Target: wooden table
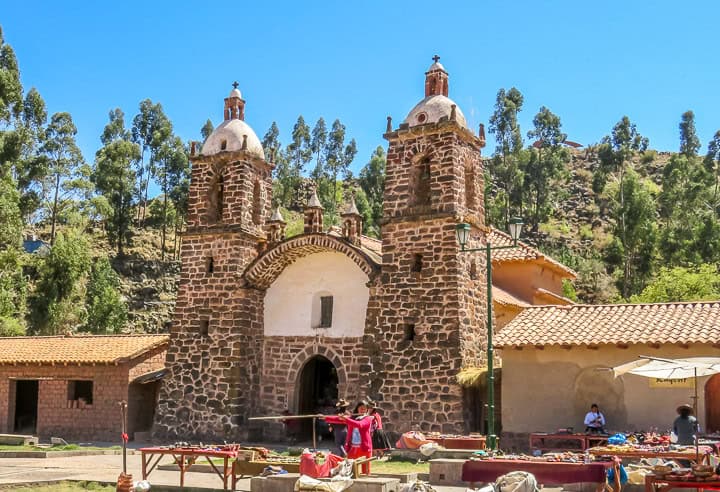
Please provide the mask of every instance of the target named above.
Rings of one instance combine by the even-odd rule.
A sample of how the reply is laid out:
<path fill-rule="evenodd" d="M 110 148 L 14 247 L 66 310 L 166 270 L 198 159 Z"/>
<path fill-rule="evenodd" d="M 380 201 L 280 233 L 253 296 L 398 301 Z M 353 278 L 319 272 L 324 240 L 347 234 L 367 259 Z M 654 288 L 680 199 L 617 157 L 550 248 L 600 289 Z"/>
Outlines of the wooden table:
<path fill-rule="evenodd" d="M 615 462 L 575 463 L 519 460 L 487 459 L 485 460 L 469 460 L 464 463 L 462 471 L 462 480 L 471 483 L 471 488 L 475 488 L 474 484 L 478 482 L 487 483 L 492 483 L 501 476 L 514 471 L 521 471 L 532 473 L 536 478 L 538 484 L 553 485 L 562 485 L 568 483 L 597 483 L 596 491 L 602 491 L 605 487 L 607 476 L 607 469 L 615 466 Z"/>
<path fill-rule="evenodd" d="M 205 458 L 216 474 L 220 477 L 223 482 L 223 490 L 228 490 L 228 480 L 232 475 L 232 467 L 230 461 L 237 457 L 238 449 L 190 448 L 149 447 L 140 449 L 142 456 L 142 476 L 145 481 L 156 467 L 163 456 L 173 456 L 174 459 L 180 470 L 180 488 L 184 487 L 185 472 L 200 458 Z M 222 471 L 213 463 L 212 458 L 223 458 L 223 467 Z"/>
<path fill-rule="evenodd" d="M 438 443 L 441 446 L 447 449 L 481 450 L 486 449 L 486 437 L 484 436 L 473 437 L 459 436 L 457 437 L 427 437 L 428 440 Z"/>
<path fill-rule="evenodd" d="M 539 433 L 531 433 L 529 439 L 530 449 L 537 449 L 542 451 L 559 450 L 579 450 L 584 451 L 589 448 L 607 443 L 608 435 L 579 434 L 581 433 L 567 434 Z M 578 447 L 551 446 L 548 441 L 553 442 L 573 441 L 578 443 Z"/>
<path fill-rule="evenodd" d="M 700 492 L 704 489 L 713 490 L 720 490 L 720 481 L 704 482 L 706 481 L 680 481 L 658 477 L 652 474 L 650 474 L 645 476 L 645 492 L 665 492 L 675 488 L 697 488 Z"/>
<path fill-rule="evenodd" d="M 592 448 L 587 450 L 590 455 L 597 456 L 609 456 L 630 459 L 655 458 L 666 460 L 686 460 L 694 462 L 698 461 L 695 452 L 663 451 L 654 452 L 648 451 L 611 451 L 593 450 Z M 710 456 L 711 452 L 701 450 L 699 464 L 710 464 Z"/>

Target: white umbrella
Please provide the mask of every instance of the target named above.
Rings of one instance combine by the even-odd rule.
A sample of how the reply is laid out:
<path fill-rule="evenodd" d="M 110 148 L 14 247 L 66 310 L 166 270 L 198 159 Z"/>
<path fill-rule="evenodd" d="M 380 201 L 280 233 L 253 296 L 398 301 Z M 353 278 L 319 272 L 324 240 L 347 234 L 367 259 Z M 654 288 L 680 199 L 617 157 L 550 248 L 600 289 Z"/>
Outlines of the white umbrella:
<path fill-rule="evenodd" d="M 615 377 L 628 373 L 650 378 L 669 379 L 681 379 L 694 378 L 695 391 L 694 402 L 694 410 L 697 411 L 697 377 L 712 375 L 720 372 L 720 358 L 712 357 L 700 357 L 680 359 L 667 359 L 644 356 L 640 356 L 639 360 L 634 361 L 612 368 Z"/>

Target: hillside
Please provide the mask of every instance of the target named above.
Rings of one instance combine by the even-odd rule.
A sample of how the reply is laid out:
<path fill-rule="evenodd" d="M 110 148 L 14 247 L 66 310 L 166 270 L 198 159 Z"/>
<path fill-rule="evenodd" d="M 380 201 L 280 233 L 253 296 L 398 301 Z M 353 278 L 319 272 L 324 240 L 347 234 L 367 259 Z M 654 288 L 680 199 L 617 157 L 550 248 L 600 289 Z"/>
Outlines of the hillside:
<path fill-rule="evenodd" d="M 612 225 L 604 198 L 596 196 L 592 188 L 593 171 L 597 165 L 598 160 L 594 147 L 573 150 L 565 181 L 555 184 L 562 190 L 556 197 L 551 218 L 540 226 L 538 233 L 524 231 L 523 239 L 576 270 L 580 274 L 575 286 L 579 301 L 591 303 L 611 302 L 617 299 L 617 291 L 600 253 L 608 242 Z M 116 258 L 108 243 L 105 233 L 98 229 L 92 229 L 88 235 L 95 256 L 109 256 L 114 269 L 120 276 L 121 292 L 129 307 L 128 332 L 167 332 L 171 321 L 180 270 L 180 262 L 168 254 L 164 260 L 160 257 L 160 231 L 152 227 L 142 230 L 135 229 L 125 258 Z M 650 151 L 634 162 L 634 167 L 642 176 L 659 185 L 663 167 L 671 157 L 672 153 L 657 153 Z M 302 214 L 297 211 L 284 211 L 288 222 L 287 232 L 292 236 L 302 231 Z M 172 246 L 174 238 L 171 234 L 167 242 Z"/>

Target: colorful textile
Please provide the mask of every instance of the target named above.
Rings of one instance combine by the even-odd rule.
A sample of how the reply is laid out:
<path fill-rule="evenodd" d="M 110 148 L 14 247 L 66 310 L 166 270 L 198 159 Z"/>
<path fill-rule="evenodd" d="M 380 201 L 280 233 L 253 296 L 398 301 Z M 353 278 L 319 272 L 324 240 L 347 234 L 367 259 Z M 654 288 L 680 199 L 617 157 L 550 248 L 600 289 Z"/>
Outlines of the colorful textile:
<path fill-rule="evenodd" d="M 613 467 L 613 462 L 601 463 L 589 463 L 537 462 L 514 460 L 505 460 L 494 459 L 490 460 L 465 461 L 462 472 L 462 480 L 466 482 L 480 482 L 489 483 L 494 482 L 501 476 L 514 471 L 523 471 L 533 474 L 536 478 L 538 483 L 549 485 L 560 485 L 568 483 L 593 482 L 598 483 L 604 483 L 606 479 L 606 467 Z"/>
<path fill-rule="evenodd" d="M 315 478 L 325 478 L 330 477 L 331 470 L 336 467 L 339 463 L 343 461 L 342 457 L 332 454 L 325 456 L 325 461 L 322 463 L 316 463 L 316 453 L 302 453 L 300 461 L 300 474 L 306 475 Z"/>

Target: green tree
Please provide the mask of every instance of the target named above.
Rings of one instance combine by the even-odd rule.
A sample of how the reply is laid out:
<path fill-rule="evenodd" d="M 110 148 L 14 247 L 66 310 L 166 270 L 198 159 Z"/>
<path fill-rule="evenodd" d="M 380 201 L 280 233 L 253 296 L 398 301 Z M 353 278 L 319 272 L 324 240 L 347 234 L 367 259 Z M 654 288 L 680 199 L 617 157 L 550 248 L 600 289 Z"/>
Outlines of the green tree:
<path fill-rule="evenodd" d="M 1 26 L 0 28 L 0 123 L 8 124 L 15 118 L 19 117 L 22 107 L 22 87 L 17 59 L 14 50 L 9 44 L 5 43 Z"/>
<path fill-rule="evenodd" d="M 369 161 L 361 170 L 358 177 L 358 184 L 363 191 L 366 197 L 370 211 L 369 218 L 364 225 L 365 231 L 379 238 L 380 230 L 380 222 L 382 218 L 383 208 L 385 178 L 386 162 L 386 155 L 382 147 L 378 146 L 373 153 Z"/>
<path fill-rule="evenodd" d="M 201 129 L 201 133 L 203 140 L 203 144 L 212 133 L 214 129 L 214 128 L 213 124 L 210 119 L 208 119 Z"/>
<path fill-rule="evenodd" d="M 51 225 L 51 244 L 54 244 L 58 217 L 65 207 L 72 204 L 71 197 L 78 188 L 77 180 L 80 176 L 84 160 L 80 150 L 75 141 L 77 130 L 69 113 L 63 112 L 52 115 L 47 130 L 47 137 L 42 149 L 48 159 L 47 187 L 49 191 L 49 203 L 47 207 L 49 209 Z"/>
<path fill-rule="evenodd" d="M 20 146 L 18 158 L 14 167 L 14 174 L 20 194 L 20 207 L 22 215 L 27 223 L 42 205 L 42 185 L 48 171 L 48 159 L 41 151 L 44 143 L 46 134 L 47 114 L 45 103 L 40 94 L 34 87 L 25 96 L 21 117 L 17 120 L 16 129 Z"/>
<path fill-rule="evenodd" d="M 106 257 L 100 257 L 93 264 L 87 284 L 86 299 L 87 320 L 85 326 L 87 330 L 95 334 L 120 333 L 127 321 L 127 306 L 119 291 L 120 283 L 118 275 L 112 268 L 109 261 Z"/>
<path fill-rule="evenodd" d="M 631 297 L 630 302 L 637 303 L 680 302 L 694 301 L 715 300 L 720 299 L 720 272 L 715 264 L 701 264 L 693 267 L 662 268 L 656 277 L 638 294 Z"/>
<path fill-rule="evenodd" d="M 695 132 L 694 116 L 691 110 L 682 115 L 680 125 L 680 153 L 673 155 L 663 169 L 662 182 L 662 191 L 659 196 L 660 216 L 666 221 L 661 235 L 660 246 L 666 265 L 690 264 L 711 260 L 700 256 L 700 251 L 705 248 L 698 242 L 700 232 L 705 226 L 706 219 L 714 215 L 713 210 L 706 205 L 710 197 L 708 186 L 709 178 L 701 160 L 697 155 L 700 144 Z"/>
<path fill-rule="evenodd" d="M 4 176 L 0 175 L 0 251 L 9 248 L 19 248 L 22 243 L 22 221 L 19 206 L 19 194 L 15 184 L 11 176 L 7 175 Z"/>
<path fill-rule="evenodd" d="M 300 115 L 295 123 L 291 136 L 291 140 L 286 149 L 286 155 L 288 162 L 288 175 L 283 184 L 284 191 L 292 197 L 291 202 L 299 203 L 300 199 L 299 195 L 301 182 L 305 167 L 312 157 L 312 151 L 310 147 L 311 136 L 309 127 L 305 122 L 304 118 Z"/>
<path fill-rule="evenodd" d="M 524 187 L 527 198 L 530 221 L 533 231 L 537 233 L 540 223 L 546 220 L 550 212 L 550 202 L 553 192 L 551 184 L 562 175 L 569 160 L 569 154 L 563 146 L 567 136 L 561 130 L 561 122 L 559 117 L 543 106 L 533 119 L 534 128 L 528 132 L 528 138 L 536 140 L 524 171 Z"/>
<path fill-rule="evenodd" d="M 135 174 L 132 164 L 140 159 L 140 146 L 131 140 L 130 132 L 125 129 L 124 122 L 124 113 L 118 108 L 110 112 L 109 121 L 104 130 L 101 140 L 104 145 L 97 151 L 92 178 L 97 190 L 107 201 L 111 209 L 111 213 L 106 219 L 106 227 L 111 245 L 116 247 L 118 256 L 124 256 L 123 244 L 127 245 L 130 237 L 130 226 L 132 219 L 132 200 L 135 193 Z"/>
<path fill-rule="evenodd" d="M 509 90 L 501 89 L 498 92 L 494 111 L 490 118 L 489 132 L 495 135 L 497 145 L 493 157 L 489 162 L 489 172 L 492 182 L 495 186 L 495 192 L 487 197 L 495 196 L 497 200 L 501 202 L 503 224 L 507 224 L 511 215 L 518 215 L 522 204 L 522 174 L 520 168 L 520 155 L 523 145 L 523 140 L 517 117 L 522 108 L 524 99 L 520 91 L 513 87 Z"/>
<path fill-rule="evenodd" d="M 157 172 L 160 181 L 163 197 L 163 209 L 161 239 L 161 258 L 164 259 L 166 250 L 166 233 L 168 222 L 168 200 L 174 197 L 178 200 L 183 200 L 183 198 L 172 194 L 173 191 L 182 186 L 182 181 L 189 178 L 189 163 L 188 156 L 181 140 L 178 136 L 166 140 L 158 151 L 157 158 L 158 163 Z"/>
<path fill-rule="evenodd" d="M 282 150 L 282 145 L 279 139 L 279 130 L 275 121 L 273 122 L 268 130 L 265 134 L 262 140 L 262 145 L 268 160 L 274 164 L 273 177 L 273 199 L 274 205 L 281 205 L 286 208 L 290 207 L 292 185 L 292 181 L 289 162 L 284 154 Z"/>
<path fill-rule="evenodd" d="M 613 233 L 615 238 L 606 249 L 606 261 L 615 268 L 618 281 L 618 287 L 624 300 L 641 291 L 651 275 L 656 247 L 657 226 L 656 207 L 652 186 L 641 179 L 632 168 L 625 172 L 624 179 L 613 184 L 609 189 L 611 217 L 614 221 Z"/>
<path fill-rule="evenodd" d="M 85 316 L 84 301 L 84 282 L 91 263 L 88 242 L 78 230 L 69 230 L 57 235 L 56 241 L 49 253 L 40 263 L 38 268 L 39 276 L 29 300 L 30 334 L 55 335 L 73 329 L 83 324 Z"/>
<path fill-rule="evenodd" d="M 693 158 L 697 156 L 701 145 L 696 133 L 696 131 L 693 111 L 689 110 L 682 114 L 679 126 L 680 136 L 680 153 L 688 158 Z"/>
<path fill-rule="evenodd" d="M 22 255 L 18 247 L 6 247 L 0 249 L 0 336 L 13 336 L 25 334 L 25 325 L 24 320 L 26 305 L 27 282 L 22 269 Z"/>
<path fill-rule="evenodd" d="M 164 142 L 172 135 L 172 125 L 164 112 L 161 104 L 155 104 L 149 99 L 144 99 L 139 106 L 139 113 L 134 117 L 131 131 L 133 141 L 141 147 L 140 159 L 136 163 L 140 206 L 138 210 L 138 221 L 141 227 L 144 225 L 145 213 L 147 206 L 149 185 L 156 173 L 157 155 Z M 146 159 L 146 152 L 149 157 Z"/>
<path fill-rule="evenodd" d="M 720 130 L 718 130 L 708 144 L 708 151 L 704 159 L 704 163 L 706 170 L 712 178 L 714 182 L 712 194 L 712 202 L 717 214 L 720 214 Z"/>
<path fill-rule="evenodd" d="M 330 210 L 333 215 L 337 215 L 337 184 L 338 176 L 349 177 L 349 167 L 357 153 L 357 148 L 355 140 L 351 139 L 350 143 L 345 146 L 346 128 L 337 118 L 333 123 L 328 139 L 325 154 L 325 162 L 328 170 L 327 174 L 331 181 L 332 185 L 332 195 L 328 203 Z"/>
<path fill-rule="evenodd" d="M 315 157 L 315 167 L 311 174 L 316 186 L 320 186 L 320 182 L 326 175 L 323 158 L 325 154 L 326 150 L 328 134 L 326 124 L 323 118 L 320 117 L 312 131 L 312 135 L 310 144 L 310 148 Z"/>

